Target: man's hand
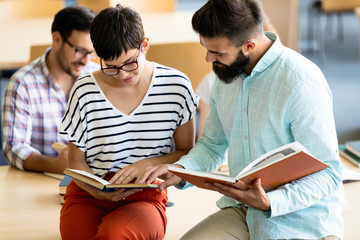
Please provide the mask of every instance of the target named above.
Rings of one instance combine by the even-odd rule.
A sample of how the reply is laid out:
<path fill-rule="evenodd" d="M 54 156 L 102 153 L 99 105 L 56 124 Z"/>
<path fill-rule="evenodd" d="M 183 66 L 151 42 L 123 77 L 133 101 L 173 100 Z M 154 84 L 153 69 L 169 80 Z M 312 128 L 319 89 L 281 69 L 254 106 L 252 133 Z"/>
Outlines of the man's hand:
<path fill-rule="evenodd" d="M 55 162 L 56 162 L 55 164 L 59 166 L 59 169 L 61 169 L 65 170 L 68 166 L 68 146 L 66 146 L 59 154 L 55 159 L 56 159 Z"/>
<path fill-rule="evenodd" d="M 24 169 L 31 171 L 45 172 L 62 173 L 68 166 L 68 146 L 61 151 L 57 157 L 51 157 L 37 153 L 31 153 L 25 161 L 24 164 Z"/>
<path fill-rule="evenodd" d="M 139 176 L 136 182 L 137 183 L 151 183 L 157 179 L 158 178 L 165 180 L 159 187 L 160 191 L 162 191 L 168 187 L 174 185 L 178 184 L 182 179 L 180 178 L 168 171 L 168 165 L 170 164 L 163 164 L 148 168 L 143 172 L 141 176 Z M 183 166 L 177 165 L 172 165 L 177 167 L 181 167 Z"/>
<path fill-rule="evenodd" d="M 242 203 L 255 208 L 259 210 L 265 211 L 270 210 L 270 202 L 264 190 L 261 185 L 261 179 L 257 178 L 259 179 L 254 180 L 251 185 L 247 185 L 240 180 L 236 184 L 230 185 L 223 184 L 217 183 L 206 183 L 207 186 L 213 190 L 217 191 L 222 194 L 229 197 L 234 199 Z"/>

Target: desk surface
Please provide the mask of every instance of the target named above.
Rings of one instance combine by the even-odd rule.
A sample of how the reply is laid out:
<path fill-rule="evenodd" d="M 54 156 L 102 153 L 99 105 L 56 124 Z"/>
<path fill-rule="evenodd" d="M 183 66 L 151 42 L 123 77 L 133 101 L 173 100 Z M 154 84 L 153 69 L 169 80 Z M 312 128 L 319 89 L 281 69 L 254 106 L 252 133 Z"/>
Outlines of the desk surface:
<path fill-rule="evenodd" d="M 30 19 L 7 20 L 0 22 L 0 30 L 1 34 L 0 41 L 0 70 L 20 67 L 28 63 L 30 52 L 30 45 L 51 44 L 51 26 L 53 19 L 51 18 L 32 18 Z M 143 14 L 142 17 L 146 36 L 150 38 L 150 43 L 154 44 L 196 42 L 199 41 L 197 34 L 192 30 L 191 19 L 194 12 L 192 11 L 177 11 L 173 12 L 169 12 L 153 14 Z"/>
<path fill-rule="evenodd" d="M 61 206 L 59 202 L 58 189 L 59 180 L 48 177 L 39 173 L 25 172 L 6 166 L 0 166 L 0 239 L 8 239 L 6 240 L 19 239 L 54 240 L 60 239 L 58 227 L 59 225 L 59 213 Z M 168 189 L 169 200 L 176 204 L 172 207 L 167 208 L 168 224 L 165 240 L 170 240 L 177 239 L 194 225 L 217 209 L 215 202 L 220 196 L 218 193 L 196 188 L 195 187 L 182 191 L 176 189 L 172 187 Z M 358 225 L 358 218 L 360 214 L 360 195 L 359 190 L 360 186 L 360 182 L 345 184 L 345 200 L 343 212 L 345 227 L 345 240 L 359 240 L 360 232 Z M 344 160 L 344 165 L 360 173 L 360 168 L 353 167 L 350 163 Z M 204 203 L 203 199 L 208 199 Z"/>
<path fill-rule="evenodd" d="M 39 173 L 25 172 L 6 166 L 0 166 L 0 239 L 26 239 L 43 240 L 60 239 L 58 227 L 59 225 L 59 213 L 61 206 L 59 201 L 58 188 L 59 180 L 45 176 Z"/>

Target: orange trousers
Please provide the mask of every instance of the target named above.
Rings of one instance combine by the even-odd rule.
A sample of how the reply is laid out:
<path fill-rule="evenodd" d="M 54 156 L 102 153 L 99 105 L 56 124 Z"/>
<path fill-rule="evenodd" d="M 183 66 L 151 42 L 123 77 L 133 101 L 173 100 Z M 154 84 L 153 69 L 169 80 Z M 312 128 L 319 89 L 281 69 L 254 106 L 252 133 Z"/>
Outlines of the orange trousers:
<path fill-rule="evenodd" d="M 65 202 L 61 210 L 60 221 L 60 232 L 63 240 L 80 240 L 99 239 L 104 240 L 108 239 L 149 240 L 156 240 L 163 239 L 165 235 L 167 220 L 165 212 L 165 204 L 167 201 L 167 196 L 166 191 L 161 192 L 157 189 L 146 189 L 129 196 L 124 200 L 116 202 L 107 201 L 96 199 L 76 185 L 75 181 L 71 181 L 68 187 L 64 198 Z M 111 175 L 106 178 L 110 179 Z"/>

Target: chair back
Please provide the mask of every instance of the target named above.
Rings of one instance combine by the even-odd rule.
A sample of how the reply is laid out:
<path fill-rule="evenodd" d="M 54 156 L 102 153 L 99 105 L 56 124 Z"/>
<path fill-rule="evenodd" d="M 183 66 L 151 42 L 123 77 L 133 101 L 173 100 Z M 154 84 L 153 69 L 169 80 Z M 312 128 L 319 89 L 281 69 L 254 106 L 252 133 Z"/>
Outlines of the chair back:
<path fill-rule="evenodd" d="M 266 13 L 271 23 L 274 27 L 282 43 L 286 46 L 296 51 L 300 51 L 299 40 L 299 0 L 263 0 L 262 2 L 264 10 Z"/>
<path fill-rule="evenodd" d="M 184 43 L 173 43 L 154 45 L 150 45 L 150 49 L 147 53 L 147 60 L 156 62 L 162 64 L 166 66 L 172 67 L 181 71 L 187 75 L 192 83 L 193 89 L 196 89 L 198 85 L 204 76 L 212 70 L 212 65 L 206 62 L 205 59 L 206 49 L 198 42 L 188 42 Z"/>
<path fill-rule="evenodd" d="M 42 53 L 43 55 L 45 51 L 49 46 L 50 48 L 51 44 L 42 44 L 40 45 L 31 45 L 30 50 L 30 58 L 29 62 L 31 62 L 42 55 Z"/>

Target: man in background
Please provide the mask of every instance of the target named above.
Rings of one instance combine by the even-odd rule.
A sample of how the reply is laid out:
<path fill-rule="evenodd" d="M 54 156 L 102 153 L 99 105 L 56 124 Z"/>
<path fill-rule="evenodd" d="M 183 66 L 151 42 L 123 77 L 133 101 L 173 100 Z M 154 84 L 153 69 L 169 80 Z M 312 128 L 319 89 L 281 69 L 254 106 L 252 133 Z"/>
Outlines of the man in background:
<path fill-rule="evenodd" d="M 51 146 L 55 142 L 67 144 L 66 140 L 57 133 L 62 119 L 71 88 L 78 77 L 86 73 L 99 69 L 98 64 L 90 61 L 95 55 L 89 32 L 95 13 L 85 7 L 71 6 L 63 9 L 55 15 L 52 25 L 52 46 L 40 57 L 29 64 L 19 69 L 10 79 L 6 89 L 3 101 L 2 123 L 3 129 L 3 151 L 9 164 L 19 169 L 32 171 L 62 173 L 67 166 L 67 147 L 58 154 Z"/>

